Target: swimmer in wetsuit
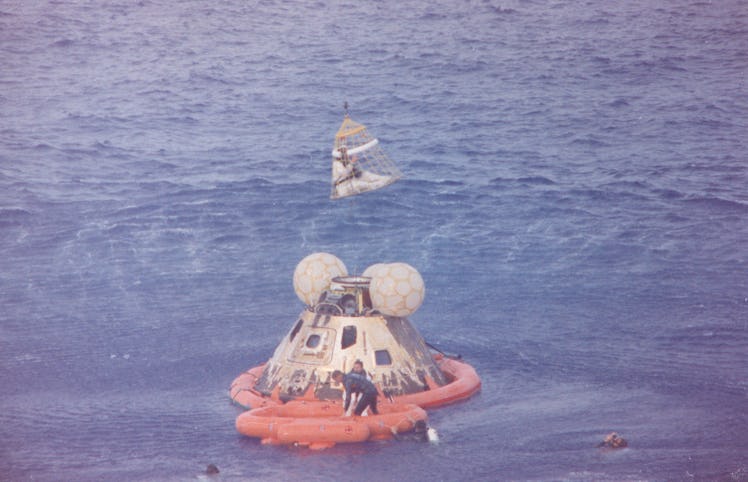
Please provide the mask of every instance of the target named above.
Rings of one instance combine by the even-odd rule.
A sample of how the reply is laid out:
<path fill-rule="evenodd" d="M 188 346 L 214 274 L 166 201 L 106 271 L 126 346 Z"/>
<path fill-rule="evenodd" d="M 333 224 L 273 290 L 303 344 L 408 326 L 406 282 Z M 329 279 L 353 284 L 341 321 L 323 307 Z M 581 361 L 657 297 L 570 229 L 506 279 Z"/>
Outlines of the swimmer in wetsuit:
<path fill-rule="evenodd" d="M 627 447 L 628 443 L 625 439 L 620 437 L 616 432 L 612 432 L 606 436 L 602 442 L 598 444 L 598 447 L 616 449 L 623 448 Z"/>
<path fill-rule="evenodd" d="M 378 392 L 375 385 L 364 376 L 354 373 L 345 374 L 337 369 L 332 375 L 333 380 L 344 385 L 346 392 L 346 396 L 343 410 L 347 411 L 351 402 L 351 397 L 353 393 L 362 393 L 361 397 L 354 410 L 354 414 L 358 416 L 368 407 L 373 414 L 378 414 L 377 405 L 377 400 Z"/>

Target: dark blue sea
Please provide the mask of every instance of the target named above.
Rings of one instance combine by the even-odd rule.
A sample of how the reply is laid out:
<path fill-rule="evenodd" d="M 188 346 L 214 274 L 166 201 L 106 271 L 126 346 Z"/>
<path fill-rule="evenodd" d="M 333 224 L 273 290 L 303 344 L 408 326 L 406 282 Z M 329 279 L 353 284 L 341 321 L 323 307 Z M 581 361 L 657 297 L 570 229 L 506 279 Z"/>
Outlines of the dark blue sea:
<path fill-rule="evenodd" d="M 204 469 L 212 462 L 221 472 L 209 480 L 624 481 L 748 480 L 748 6 L 742 0 L 683 0 L 610 2 L 542 0 L 400 2 L 396 1 L 1 0 L 0 5 L 0 481 L 208 480 Z M 236 375 L 267 360 L 303 308 L 293 291 L 292 272 L 302 257 L 317 251 L 332 252 L 356 273 L 373 263 L 403 261 L 417 268 L 426 282 L 426 300 L 411 320 L 428 342 L 473 364 L 483 381 L 482 392 L 468 401 L 428 412 L 442 439 L 438 445 L 394 441 L 338 446 L 322 452 L 266 446 L 237 434 L 228 389 Z M 365 124 L 406 176 L 388 188 L 338 201 L 329 201 L 331 146 L 348 101 L 352 118 Z M 595 445 L 614 430 L 629 441 L 628 449 L 604 452 Z"/>

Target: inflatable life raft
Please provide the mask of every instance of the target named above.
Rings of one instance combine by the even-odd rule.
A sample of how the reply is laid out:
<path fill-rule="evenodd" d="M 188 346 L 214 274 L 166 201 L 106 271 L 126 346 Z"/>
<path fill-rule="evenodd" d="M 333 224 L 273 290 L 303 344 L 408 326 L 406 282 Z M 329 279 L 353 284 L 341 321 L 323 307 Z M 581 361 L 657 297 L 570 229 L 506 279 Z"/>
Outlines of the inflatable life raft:
<path fill-rule="evenodd" d="M 438 367 L 448 380 L 447 384 L 440 386 L 433 381 L 430 377 L 426 377 L 427 390 L 392 397 L 395 402 L 417 405 L 422 408 L 430 408 L 442 406 L 469 398 L 480 390 L 481 386 L 480 378 L 472 366 L 459 360 L 436 353 L 433 357 Z M 230 395 L 233 402 L 246 409 L 252 409 L 283 404 L 278 388 L 268 395 L 262 393 L 254 388 L 266 365 L 260 365 L 244 372 L 233 381 L 230 390 Z M 309 402 L 316 400 L 313 393 L 312 386 L 308 391 L 296 399 Z"/>
<path fill-rule="evenodd" d="M 267 406 L 250 410 L 239 415 L 236 420 L 237 431 L 244 435 L 259 438 L 263 444 L 291 444 L 305 446 L 315 450 L 329 448 L 338 443 L 348 443 L 390 439 L 396 434 L 411 431 L 417 422 L 427 420 L 427 413 L 417 405 L 398 403 L 382 403 L 378 406 L 379 414 L 364 416 L 344 416 L 343 406 L 337 401 L 292 401 L 285 404 Z"/>

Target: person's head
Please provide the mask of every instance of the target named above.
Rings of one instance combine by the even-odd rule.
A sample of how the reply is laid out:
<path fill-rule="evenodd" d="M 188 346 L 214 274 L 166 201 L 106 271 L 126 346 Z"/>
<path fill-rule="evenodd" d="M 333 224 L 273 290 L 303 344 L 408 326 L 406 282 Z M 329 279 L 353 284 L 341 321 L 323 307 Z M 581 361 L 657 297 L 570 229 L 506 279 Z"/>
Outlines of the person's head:
<path fill-rule="evenodd" d="M 353 372 L 358 373 L 362 373 L 364 372 L 363 363 L 361 360 L 356 360 L 353 365 L 352 370 Z"/>
<path fill-rule="evenodd" d="M 332 375 L 332 379 L 337 382 L 340 383 L 343 381 L 344 374 L 339 370 L 335 370 Z"/>
<path fill-rule="evenodd" d="M 421 433 L 425 432 L 429 428 L 424 420 L 419 420 L 415 422 L 414 427 L 414 431 L 417 433 Z"/>

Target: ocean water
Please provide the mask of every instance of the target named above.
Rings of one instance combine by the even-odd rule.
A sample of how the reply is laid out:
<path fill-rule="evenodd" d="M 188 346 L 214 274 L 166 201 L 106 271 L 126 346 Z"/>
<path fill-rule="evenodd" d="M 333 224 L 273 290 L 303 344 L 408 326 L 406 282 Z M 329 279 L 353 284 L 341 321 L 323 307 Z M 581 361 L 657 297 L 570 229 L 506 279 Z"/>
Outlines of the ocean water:
<path fill-rule="evenodd" d="M 222 471 L 214 480 L 748 480 L 748 7 L 740 0 L 696 1 L 567 2 L 554 0 L 371 2 L 97 0 L 0 1 L 0 480 L 198 480 L 210 462 Z M 427 299 L 411 320 L 429 342 L 472 363 L 484 381 L 481 393 L 466 402 L 429 412 L 441 439 L 440 445 L 399 442 L 341 445 L 323 452 L 263 445 L 236 433 L 227 387 L 240 372 L 265 361 L 303 308 L 293 292 L 292 274 L 298 260 L 315 251 L 333 252 L 357 273 L 376 262 L 405 261 L 418 269 L 426 282 Z M 338 202 L 329 201 L 330 151 L 347 100 L 352 118 L 366 124 L 406 177 L 386 189 Z M 604 453 L 594 446 L 612 430 L 629 440 L 628 449 Z"/>

